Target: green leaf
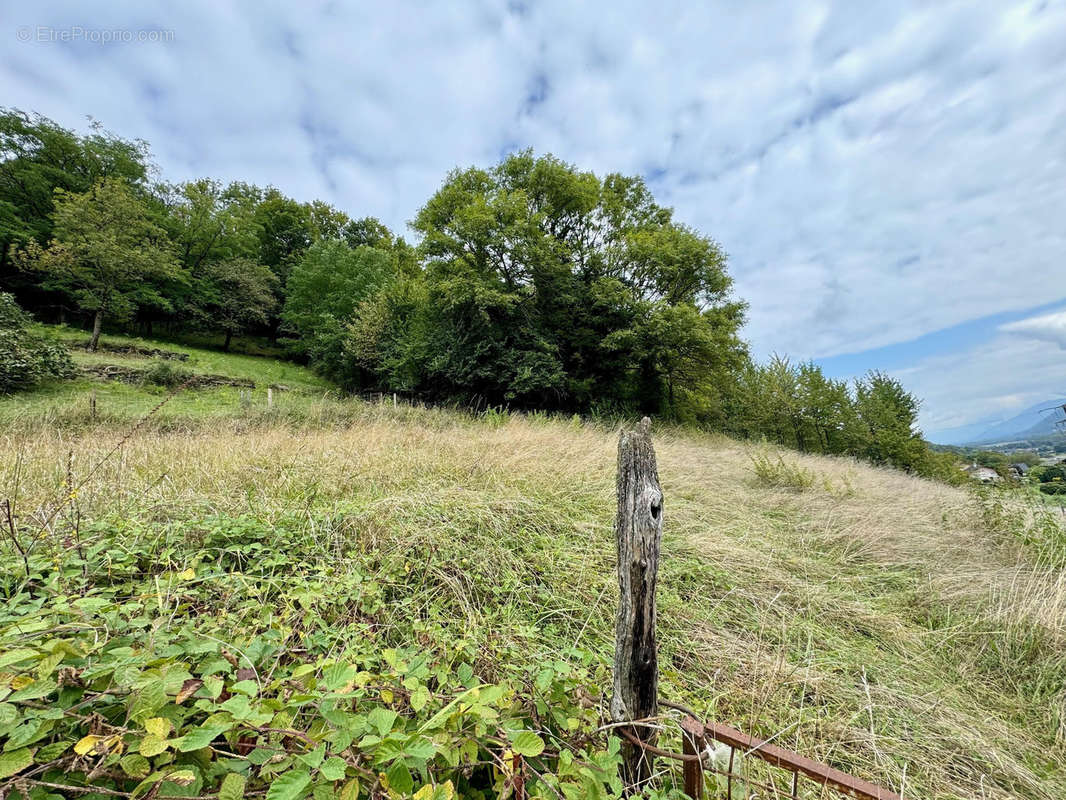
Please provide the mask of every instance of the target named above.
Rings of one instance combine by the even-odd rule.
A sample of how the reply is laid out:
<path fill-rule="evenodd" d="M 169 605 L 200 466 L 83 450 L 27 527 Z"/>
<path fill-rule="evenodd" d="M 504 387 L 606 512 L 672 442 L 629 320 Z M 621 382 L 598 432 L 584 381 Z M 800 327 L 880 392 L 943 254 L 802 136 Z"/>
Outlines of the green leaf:
<path fill-rule="evenodd" d="M 320 772 L 323 778 L 330 781 L 340 780 L 344 778 L 346 769 L 346 762 L 342 759 L 336 756 L 332 756 L 321 765 Z"/>
<path fill-rule="evenodd" d="M 413 779 L 409 769 L 403 761 L 399 760 L 392 765 L 386 772 L 389 788 L 397 792 L 402 796 L 409 795 L 413 787 Z"/>
<path fill-rule="evenodd" d="M 164 739 L 168 737 L 172 727 L 169 719 L 162 717 L 154 717 L 145 720 L 144 725 L 147 732 L 159 738 Z"/>
<path fill-rule="evenodd" d="M 7 742 L 4 747 L 5 750 L 15 750 L 23 747 L 31 743 L 37 738 L 42 724 L 40 720 L 32 719 L 24 722 L 13 730 L 10 734 Z"/>
<path fill-rule="evenodd" d="M 421 711 L 427 704 L 431 697 L 429 690 L 424 686 L 419 685 L 412 693 L 409 701 L 412 709 L 417 712 Z"/>
<path fill-rule="evenodd" d="M 61 755 L 73 745 L 74 741 L 69 739 L 65 739 L 49 743 L 37 750 L 36 757 L 40 763 L 46 763 L 53 760 Z"/>
<path fill-rule="evenodd" d="M 153 716 L 155 711 L 167 703 L 164 680 L 157 677 L 151 677 L 138 687 L 131 705 L 131 718 L 138 722 Z"/>
<path fill-rule="evenodd" d="M 523 731 L 513 738 L 512 743 L 512 748 L 515 752 L 527 757 L 535 757 L 540 755 L 545 749 L 545 744 L 539 735 L 530 731 Z"/>
<path fill-rule="evenodd" d="M 218 800 L 242 800 L 244 793 L 247 778 L 243 775 L 238 773 L 230 773 L 226 775 L 221 784 L 218 795 Z"/>
<path fill-rule="evenodd" d="M 7 725 L 15 721 L 18 716 L 18 710 L 16 706 L 6 702 L 4 703 L 0 703 L 0 725 Z"/>
<path fill-rule="evenodd" d="M 272 781 L 266 795 L 266 800 L 296 800 L 301 797 L 311 782 L 311 776 L 307 770 L 297 769 L 291 769 Z"/>
<path fill-rule="evenodd" d="M 388 734 L 392 729 L 393 724 L 398 716 L 397 712 L 384 708 L 380 707 L 375 709 L 368 714 L 368 722 L 376 728 L 382 737 Z"/>
<path fill-rule="evenodd" d="M 308 753 L 301 754 L 296 756 L 302 761 L 312 768 L 318 768 L 322 763 L 325 756 L 326 749 L 325 744 L 320 744 L 318 747 Z"/>
<path fill-rule="evenodd" d="M 206 747 L 226 729 L 219 727 L 202 727 L 194 729 L 178 739 L 172 742 L 178 751 L 183 752 L 188 752 L 200 749 Z"/>
<path fill-rule="evenodd" d="M 27 747 L 17 750 L 0 754 L 0 778 L 6 778 L 14 775 L 33 764 L 33 751 Z"/>
<path fill-rule="evenodd" d="M 433 757 L 436 752 L 436 747 L 430 740 L 424 737 L 416 737 L 414 740 L 405 745 L 403 749 L 406 756 L 422 760 L 427 760 Z"/>
<path fill-rule="evenodd" d="M 221 707 L 232 714 L 235 719 L 247 719 L 252 713 L 250 703 L 248 697 L 243 695 L 234 695 L 221 704 Z"/>
<path fill-rule="evenodd" d="M 49 680 L 39 680 L 32 683 L 28 686 L 11 694 L 7 699 L 12 702 L 39 699 L 51 693 L 57 688 L 57 684 L 53 681 Z"/>
<path fill-rule="evenodd" d="M 39 656 L 41 654 L 36 650 L 25 648 L 19 648 L 7 652 L 0 656 L 0 668 Z"/>

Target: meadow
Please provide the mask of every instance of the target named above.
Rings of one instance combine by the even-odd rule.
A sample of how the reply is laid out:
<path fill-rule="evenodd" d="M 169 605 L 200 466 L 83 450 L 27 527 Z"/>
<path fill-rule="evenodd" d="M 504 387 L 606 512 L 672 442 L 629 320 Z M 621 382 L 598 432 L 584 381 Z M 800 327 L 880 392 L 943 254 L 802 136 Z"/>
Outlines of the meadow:
<path fill-rule="evenodd" d="M 481 413 L 342 399 L 297 365 L 173 346 L 190 354 L 184 370 L 255 378 L 257 387 L 186 390 L 84 379 L 0 399 L 0 498 L 11 502 L 11 521 L 0 547 L 0 796 L 163 797 L 508 797 L 522 784 L 532 797 L 617 796 L 617 742 L 605 727 L 617 595 L 613 533 L 616 425 L 541 414 Z M 914 798 L 1060 798 L 1066 795 L 1066 536 L 1055 518 L 999 493 L 976 493 L 843 458 L 802 455 L 768 445 L 660 425 L 653 430 L 666 506 L 659 598 L 661 696 Z M 151 366 L 160 360 L 103 351 L 76 360 Z M 679 774 L 660 761 L 657 796 L 678 796 Z M 677 720 L 663 718 L 662 745 L 679 750 Z M 267 407 L 266 386 L 286 384 Z"/>

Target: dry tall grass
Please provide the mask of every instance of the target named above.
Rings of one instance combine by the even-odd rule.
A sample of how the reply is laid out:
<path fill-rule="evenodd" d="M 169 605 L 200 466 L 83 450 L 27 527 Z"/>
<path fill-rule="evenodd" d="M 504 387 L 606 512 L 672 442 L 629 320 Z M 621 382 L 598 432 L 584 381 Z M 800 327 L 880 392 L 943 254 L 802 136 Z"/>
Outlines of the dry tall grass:
<path fill-rule="evenodd" d="M 1063 694 L 1066 579 L 1009 536 L 993 531 L 968 492 L 847 460 L 805 456 L 716 437 L 660 429 L 655 438 L 666 505 L 661 614 L 663 694 L 706 709 L 709 715 L 895 788 L 907 797 L 1066 798 Z M 543 659 L 562 651 L 558 631 L 571 643 L 609 657 L 614 596 L 612 526 L 616 430 L 519 416 L 482 421 L 444 412 L 367 407 L 342 425 L 312 426 L 235 419 L 139 433 L 99 466 L 74 500 L 84 520 L 115 515 L 166 524 L 210 514 L 250 514 L 269 519 L 304 516 L 309 539 L 354 536 L 369 550 L 416 560 L 421 554 L 458 543 L 489 572 L 528 569 L 529 581 L 551 587 L 552 605 L 528 612 L 536 624 L 554 632 L 531 645 Z M 44 520 L 56 501 L 67 502 L 68 452 L 74 454 L 75 484 L 97 464 L 122 433 L 102 427 L 62 430 L 29 426 L 1 434 L 0 496 L 17 496 L 17 508 Z M 473 637 L 483 635 L 477 586 L 457 568 L 436 568 L 434 591 L 451 592 Z M 780 464 L 792 475 L 775 481 L 773 467 Z M 522 566 L 537 547 L 537 564 Z"/>

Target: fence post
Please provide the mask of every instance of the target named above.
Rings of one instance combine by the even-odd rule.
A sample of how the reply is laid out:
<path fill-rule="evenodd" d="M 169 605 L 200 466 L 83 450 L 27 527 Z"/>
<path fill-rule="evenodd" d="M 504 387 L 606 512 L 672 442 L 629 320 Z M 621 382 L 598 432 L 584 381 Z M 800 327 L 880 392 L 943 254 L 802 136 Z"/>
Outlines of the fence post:
<path fill-rule="evenodd" d="M 268 408 L 273 406 L 273 388 L 268 386 L 267 391 L 267 402 Z"/>
<path fill-rule="evenodd" d="M 97 399 L 96 390 L 95 388 L 91 390 L 89 401 L 90 418 L 94 421 L 96 420 L 97 404 Z"/>
<path fill-rule="evenodd" d="M 621 431 L 618 449 L 616 538 L 618 575 L 620 594 L 616 628 L 613 687 L 610 709 L 613 722 L 637 721 L 656 716 L 658 711 L 657 694 L 658 689 L 655 597 L 663 518 L 663 498 L 658 479 L 656 460 L 650 434 L 650 419 L 644 417 L 636 431 Z M 649 752 L 623 739 L 621 777 L 630 792 L 641 790 L 653 774 L 653 758 Z M 656 739 L 656 729 L 645 725 L 633 725 L 618 729 L 651 745 Z"/>

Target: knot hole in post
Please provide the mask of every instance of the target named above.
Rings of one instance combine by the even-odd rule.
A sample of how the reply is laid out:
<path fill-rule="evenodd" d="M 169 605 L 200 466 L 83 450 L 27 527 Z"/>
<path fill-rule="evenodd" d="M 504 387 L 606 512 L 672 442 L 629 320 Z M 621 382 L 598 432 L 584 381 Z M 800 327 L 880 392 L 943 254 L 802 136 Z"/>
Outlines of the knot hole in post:
<path fill-rule="evenodd" d="M 653 522 L 658 523 L 662 514 L 663 498 L 661 491 L 654 487 L 648 486 L 642 494 L 642 499 L 646 504 L 650 517 Z"/>

